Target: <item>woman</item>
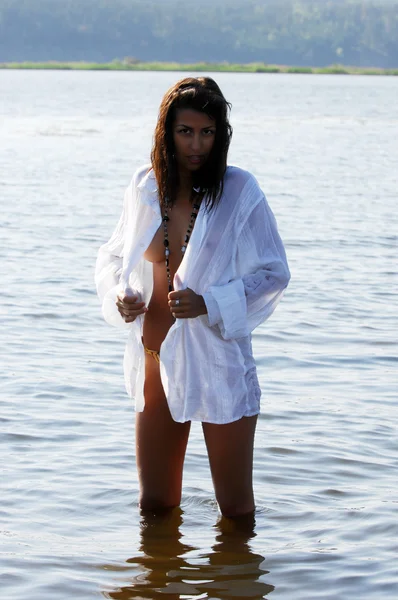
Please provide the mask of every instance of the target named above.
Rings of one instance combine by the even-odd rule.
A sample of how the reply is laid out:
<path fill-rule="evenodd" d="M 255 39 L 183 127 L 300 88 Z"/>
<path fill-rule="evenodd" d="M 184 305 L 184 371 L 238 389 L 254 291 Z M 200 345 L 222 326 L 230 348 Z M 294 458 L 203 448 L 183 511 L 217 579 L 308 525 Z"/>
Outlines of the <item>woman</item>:
<path fill-rule="evenodd" d="M 254 434 L 259 407 L 260 392 L 251 345 L 251 331 L 272 314 L 290 278 L 285 254 L 271 210 L 254 177 L 244 170 L 226 165 L 232 130 L 228 120 L 229 106 L 217 84 L 209 77 L 182 79 L 168 91 L 162 101 L 155 133 L 150 165 L 139 169 L 125 193 L 123 213 L 111 239 L 100 248 L 96 271 L 96 282 L 105 318 L 110 324 L 131 328 L 126 348 L 124 366 L 127 391 L 136 401 L 136 456 L 140 485 L 140 507 L 145 510 L 174 507 L 180 504 L 184 456 L 192 419 L 201 421 L 217 500 L 223 516 L 234 517 L 253 513 L 255 508 L 252 485 L 252 469 Z"/>

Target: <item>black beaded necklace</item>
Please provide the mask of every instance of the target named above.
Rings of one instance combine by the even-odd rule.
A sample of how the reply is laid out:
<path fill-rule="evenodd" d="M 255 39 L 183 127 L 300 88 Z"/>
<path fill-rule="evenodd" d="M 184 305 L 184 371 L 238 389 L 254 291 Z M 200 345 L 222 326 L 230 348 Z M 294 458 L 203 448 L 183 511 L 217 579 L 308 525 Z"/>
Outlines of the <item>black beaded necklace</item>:
<path fill-rule="evenodd" d="M 168 292 L 173 291 L 173 287 L 170 269 L 170 251 L 168 233 L 168 228 L 167 224 L 170 219 L 168 215 L 169 210 L 171 210 L 167 198 L 164 207 L 164 215 L 162 220 L 163 224 L 164 234 L 165 258 L 167 279 L 168 283 Z M 193 203 L 193 209 L 191 213 L 190 220 L 181 250 L 182 254 L 184 255 L 187 248 L 200 207 L 201 198 L 199 195 L 200 189 L 193 188 L 197 195 L 200 199 Z"/>

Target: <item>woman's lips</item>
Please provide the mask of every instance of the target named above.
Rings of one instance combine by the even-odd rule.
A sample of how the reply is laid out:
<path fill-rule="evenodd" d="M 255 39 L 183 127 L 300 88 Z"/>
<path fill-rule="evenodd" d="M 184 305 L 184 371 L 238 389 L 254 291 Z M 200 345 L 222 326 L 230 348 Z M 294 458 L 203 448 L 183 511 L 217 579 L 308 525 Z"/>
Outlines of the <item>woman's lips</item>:
<path fill-rule="evenodd" d="M 199 164 L 202 162 L 203 162 L 204 157 L 202 156 L 197 155 L 193 155 L 187 157 L 190 163 L 195 164 Z"/>

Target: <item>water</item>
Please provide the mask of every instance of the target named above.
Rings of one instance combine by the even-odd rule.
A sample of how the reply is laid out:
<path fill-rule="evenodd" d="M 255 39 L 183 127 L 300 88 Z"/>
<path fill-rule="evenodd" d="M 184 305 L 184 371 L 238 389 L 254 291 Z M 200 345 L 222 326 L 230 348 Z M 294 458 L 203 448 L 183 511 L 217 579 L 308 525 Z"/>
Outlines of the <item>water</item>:
<path fill-rule="evenodd" d="M 138 489 L 134 460 L 134 413 L 123 388 L 122 363 L 124 335 L 103 323 L 93 285 L 93 267 L 98 246 L 108 237 L 120 212 L 123 192 L 136 166 L 147 162 L 160 96 L 180 75 L 170 73 L 23 72 L 0 71 L 1 154 L 0 197 L 1 211 L 1 428 L 0 584 L 5 600 L 30 600 L 163 598 L 309 600 L 394 599 L 398 597 L 397 414 L 397 278 L 397 171 L 398 79 L 378 77 L 222 74 L 215 77 L 233 106 L 234 137 L 229 161 L 249 169 L 257 176 L 275 212 L 293 273 L 290 288 L 273 318 L 255 332 L 254 343 L 263 395 L 255 452 L 255 489 L 258 508 L 255 530 L 234 530 L 219 521 L 200 426 L 194 425 L 187 453 L 182 508 L 168 518 L 142 521 L 137 506 Z"/>

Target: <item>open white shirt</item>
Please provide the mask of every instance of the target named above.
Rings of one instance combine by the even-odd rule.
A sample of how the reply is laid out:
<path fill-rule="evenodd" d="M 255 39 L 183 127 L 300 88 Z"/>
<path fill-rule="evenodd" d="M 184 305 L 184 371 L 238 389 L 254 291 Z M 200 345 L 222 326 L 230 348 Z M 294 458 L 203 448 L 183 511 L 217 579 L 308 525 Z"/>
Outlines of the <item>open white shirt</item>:
<path fill-rule="evenodd" d="M 223 194 L 217 207 L 208 212 L 202 202 L 188 246 L 173 282 L 175 291 L 188 288 L 203 296 L 209 314 L 189 319 L 176 319 L 160 348 L 160 370 L 162 382 L 172 417 L 179 422 L 193 420 L 215 423 L 228 423 L 259 412 L 260 391 L 251 346 L 251 331 L 271 315 L 281 298 L 290 278 L 284 247 L 278 233 L 275 219 L 255 178 L 245 170 L 230 165 L 225 172 Z M 129 395 L 135 398 L 137 411 L 144 410 L 144 372 L 145 356 L 142 341 L 143 314 L 132 323 L 125 324 L 115 305 L 116 295 L 129 286 L 147 306 L 153 291 L 153 265 L 142 257 L 161 224 L 161 214 L 156 179 L 149 164 L 137 171 L 125 193 L 123 211 L 118 224 L 110 240 L 99 249 L 95 278 L 105 320 L 112 325 L 130 329 L 124 360 L 125 383 Z"/>

